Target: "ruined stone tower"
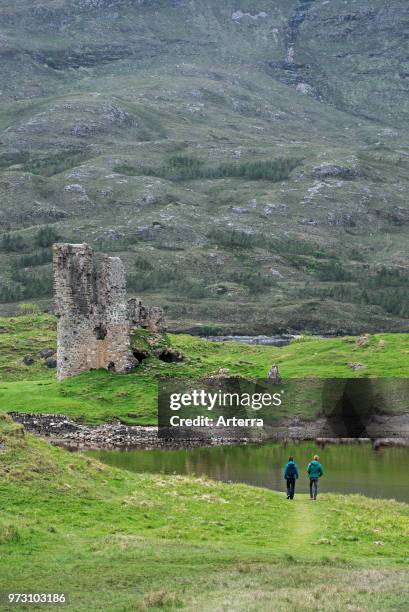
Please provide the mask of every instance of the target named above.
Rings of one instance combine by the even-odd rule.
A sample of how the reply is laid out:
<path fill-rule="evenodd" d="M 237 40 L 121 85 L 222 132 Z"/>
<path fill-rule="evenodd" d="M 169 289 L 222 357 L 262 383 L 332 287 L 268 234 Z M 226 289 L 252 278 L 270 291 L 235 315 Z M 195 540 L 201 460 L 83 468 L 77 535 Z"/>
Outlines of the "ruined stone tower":
<path fill-rule="evenodd" d="M 55 290 L 55 311 L 58 318 L 57 373 L 58 380 L 95 368 L 104 368 L 117 371 L 126 371 L 132 364 L 129 342 L 129 326 L 127 314 L 125 272 L 121 260 L 117 257 L 103 256 L 98 270 L 94 261 L 92 249 L 87 244 L 55 244 L 53 250 L 54 286 Z"/>

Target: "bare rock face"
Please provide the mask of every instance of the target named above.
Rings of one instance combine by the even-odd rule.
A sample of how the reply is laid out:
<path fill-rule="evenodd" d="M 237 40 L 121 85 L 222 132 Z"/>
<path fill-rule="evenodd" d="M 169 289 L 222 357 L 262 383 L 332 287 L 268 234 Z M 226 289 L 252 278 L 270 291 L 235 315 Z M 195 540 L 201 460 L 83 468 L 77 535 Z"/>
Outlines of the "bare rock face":
<path fill-rule="evenodd" d="M 359 176 L 359 172 L 356 167 L 352 167 L 342 166 L 333 164 L 326 163 L 314 168 L 314 176 L 319 179 L 326 178 L 338 178 L 350 180 L 355 178 Z"/>
<path fill-rule="evenodd" d="M 146 309 L 139 300 L 126 301 L 126 286 L 124 265 L 118 257 L 103 256 L 99 264 L 94 259 L 92 249 L 86 244 L 55 244 L 53 251 L 53 258 L 55 301 L 55 312 L 58 318 L 57 359 L 57 376 L 59 380 L 88 370 L 102 368 L 117 372 L 129 372 L 136 364 L 130 349 L 130 330 L 140 327 L 162 332 L 164 328 L 163 312 L 158 308 Z"/>

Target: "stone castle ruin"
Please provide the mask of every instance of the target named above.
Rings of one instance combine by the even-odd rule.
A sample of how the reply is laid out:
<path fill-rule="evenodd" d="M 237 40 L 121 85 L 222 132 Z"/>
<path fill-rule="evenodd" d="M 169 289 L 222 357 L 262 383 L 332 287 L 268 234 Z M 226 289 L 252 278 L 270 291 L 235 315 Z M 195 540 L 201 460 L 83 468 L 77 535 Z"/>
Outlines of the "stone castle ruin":
<path fill-rule="evenodd" d="M 57 376 L 59 380 L 93 369 L 104 368 L 112 371 L 125 372 L 133 368 L 136 363 L 130 348 L 130 335 L 133 330 L 142 328 L 157 332 L 164 331 L 163 311 L 158 308 L 146 309 L 138 299 L 127 300 L 126 291 L 125 269 L 120 258 L 103 255 L 99 262 L 88 244 L 55 244 L 53 248 L 53 260 L 55 303 L 55 313 L 58 317 L 57 336 Z"/>

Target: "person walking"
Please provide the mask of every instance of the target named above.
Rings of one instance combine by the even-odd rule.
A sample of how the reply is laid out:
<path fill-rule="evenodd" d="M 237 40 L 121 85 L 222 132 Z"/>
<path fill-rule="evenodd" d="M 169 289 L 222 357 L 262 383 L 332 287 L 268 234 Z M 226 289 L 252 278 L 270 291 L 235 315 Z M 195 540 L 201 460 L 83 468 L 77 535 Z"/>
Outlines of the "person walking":
<path fill-rule="evenodd" d="M 295 492 L 295 483 L 299 476 L 297 464 L 294 461 L 294 459 L 291 455 L 284 469 L 284 477 L 286 481 L 287 487 L 287 499 L 293 499 Z"/>
<path fill-rule="evenodd" d="M 309 476 L 310 480 L 310 488 L 309 486 L 310 494 L 310 500 L 317 500 L 318 488 L 318 480 L 324 473 L 323 467 L 319 461 L 319 455 L 314 455 L 313 460 L 308 464 L 307 468 L 307 472 Z"/>

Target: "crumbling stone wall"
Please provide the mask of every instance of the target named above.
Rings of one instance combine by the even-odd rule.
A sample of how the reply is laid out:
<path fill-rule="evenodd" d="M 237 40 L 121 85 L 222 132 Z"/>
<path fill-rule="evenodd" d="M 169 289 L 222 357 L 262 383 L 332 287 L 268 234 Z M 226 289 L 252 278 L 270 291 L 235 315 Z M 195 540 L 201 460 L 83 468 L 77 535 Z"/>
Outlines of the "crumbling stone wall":
<path fill-rule="evenodd" d="M 55 293 L 55 312 L 58 318 L 57 351 L 57 376 L 59 380 L 91 369 L 104 368 L 114 371 L 123 372 L 133 368 L 134 359 L 130 351 L 130 331 L 136 327 L 142 327 L 162 332 L 165 326 L 161 309 L 146 310 L 138 300 L 131 300 L 128 305 L 126 298 L 125 269 L 119 257 L 102 256 L 100 263 L 95 260 L 92 249 L 86 244 L 55 244 L 53 248 L 54 289 Z"/>
<path fill-rule="evenodd" d="M 136 329 L 138 328 L 147 329 L 154 332 L 163 332 L 165 329 L 165 323 L 162 309 L 157 307 L 153 307 L 149 309 L 145 308 L 141 301 L 135 298 L 131 298 L 128 302 L 127 307 L 127 314 L 131 329 Z"/>
<path fill-rule="evenodd" d="M 95 265 L 92 249 L 87 244 L 60 244 L 54 246 L 53 265 L 54 269 L 55 309 L 58 319 L 57 364 L 57 375 L 59 379 L 95 368 L 105 368 L 124 372 L 131 364 L 129 353 L 129 327 L 127 317 L 125 271 L 120 258 L 103 256 L 99 271 Z"/>

